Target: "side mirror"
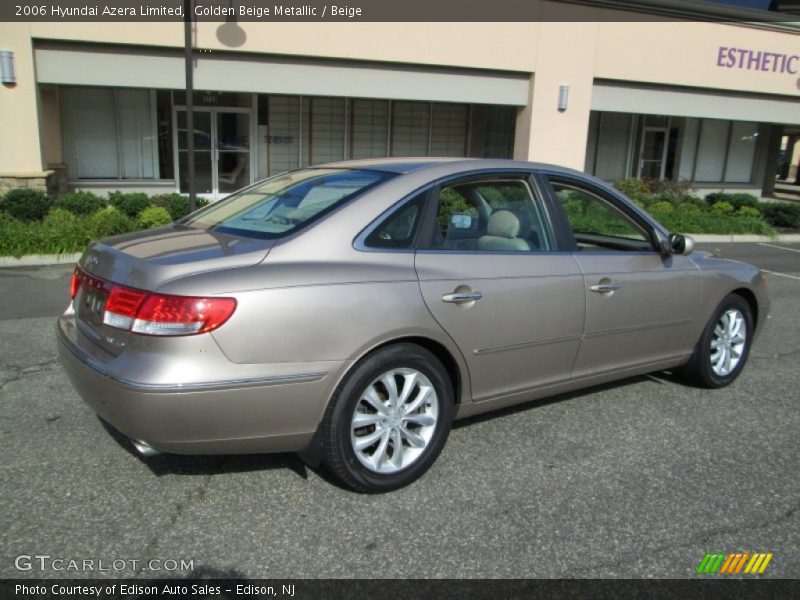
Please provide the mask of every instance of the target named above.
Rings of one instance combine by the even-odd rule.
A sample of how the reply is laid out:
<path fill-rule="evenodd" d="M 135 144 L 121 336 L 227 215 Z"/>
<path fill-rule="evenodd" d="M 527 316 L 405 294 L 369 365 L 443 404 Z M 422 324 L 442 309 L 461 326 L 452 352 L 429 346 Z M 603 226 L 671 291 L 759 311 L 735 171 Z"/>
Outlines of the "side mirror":
<path fill-rule="evenodd" d="M 669 238 L 669 250 L 671 254 L 680 255 L 688 255 L 692 253 L 694 249 L 694 240 L 689 235 L 677 234 L 671 234 Z"/>

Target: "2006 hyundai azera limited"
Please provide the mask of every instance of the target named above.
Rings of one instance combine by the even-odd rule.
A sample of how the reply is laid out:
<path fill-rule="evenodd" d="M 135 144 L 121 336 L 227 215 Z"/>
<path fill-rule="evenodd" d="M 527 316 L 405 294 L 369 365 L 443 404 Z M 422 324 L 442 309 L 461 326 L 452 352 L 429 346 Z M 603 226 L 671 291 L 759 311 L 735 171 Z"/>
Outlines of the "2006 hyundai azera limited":
<path fill-rule="evenodd" d="M 343 162 L 286 173 L 250 186 L 171 225 L 91 243 L 81 259 L 72 280 L 72 302 L 58 323 L 61 359 L 75 388 L 100 417 L 131 438 L 142 453 L 167 452 L 185 454 L 298 452 L 358 491 L 387 491 L 410 483 L 431 467 L 444 445 L 454 419 L 645 372 L 676 369 L 701 385 L 717 389 L 730 383 L 742 372 L 754 336 L 763 325 L 769 305 L 763 275 L 753 266 L 693 251 L 690 237 L 670 233 L 632 202 L 601 181 L 575 171 L 549 165 L 501 160 L 386 159 Z"/>

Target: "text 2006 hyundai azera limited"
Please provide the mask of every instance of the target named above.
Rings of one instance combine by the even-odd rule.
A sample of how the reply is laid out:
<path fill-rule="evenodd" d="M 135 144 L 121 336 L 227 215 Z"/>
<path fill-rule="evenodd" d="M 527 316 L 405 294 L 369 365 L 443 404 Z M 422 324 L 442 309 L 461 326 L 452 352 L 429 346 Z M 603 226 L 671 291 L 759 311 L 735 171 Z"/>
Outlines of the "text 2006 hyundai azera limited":
<path fill-rule="evenodd" d="M 291 172 L 260 182 L 169 226 L 93 242 L 82 257 L 72 280 L 72 303 L 57 324 L 61 359 L 76 389 L 100 417 L 131 438 L 143 454 L 158 451 L 185 454 L 300 452 L 358 491 L 386 491 L 409 483 L 427 471 L 442 449 L 454 419 L 631 375 L 676 367 L 698 384 L 714 388 L 730 384 L 740 373 L 769 306 L 764 279 L 756 267 L 692 251 L 692 239 L 672 234 L 613 188 L 579 172 L 543 164 L 497 160 L 387 159 L 343 162 Z"/>

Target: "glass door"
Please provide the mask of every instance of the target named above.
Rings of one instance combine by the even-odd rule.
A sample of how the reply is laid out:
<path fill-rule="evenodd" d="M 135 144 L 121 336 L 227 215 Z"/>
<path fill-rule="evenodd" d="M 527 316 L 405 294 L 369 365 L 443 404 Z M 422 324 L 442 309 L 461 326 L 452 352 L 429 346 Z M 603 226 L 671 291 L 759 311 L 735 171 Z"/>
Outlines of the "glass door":
<path fill-rule="evenodd" d="M 195 193 L 217 198 L 233 192 L 251 183 L 251 113 L 249 109 L 199 108 L 194 110 L 195 182 Z M 186 112 L 185 108 L 175 108 L 175 160 L 177 167 L 178 192 L 188 194 L 188 174 Z"/>
<path fill-rule="evenodd" d="M 212 131 L 212 109 L 194 109 L 193 114 L 195 169 L 195 192 L 199 194 L 214 194 L 212 162 L 213 164 Z M 177 139 L 176 150 L 177 155 L 176 159 L 179 187 L 179 192 L 188 194 L 188 175 L 186 110 L 176 110 L 176 117 L 174 121 L 176 129 L 175 134 Z"/>
<path fill-rule="evenodd" d="M 217 193 L 223 195 L 228 194 L 250 184 L 251 180 L 251 153 L 250 116 L 249 112 L 220 109 L 214 111 L 216 135 L 216 144 L 215 169 L 217 184 Z"/>
<path fill-rule="evenodd" d="M 638 174 L 638 178 L 663 179 L 665 174 L 667 146 L 668 132 L 668 128 L 655 128 L 645 127 L 642 136 Z"/>

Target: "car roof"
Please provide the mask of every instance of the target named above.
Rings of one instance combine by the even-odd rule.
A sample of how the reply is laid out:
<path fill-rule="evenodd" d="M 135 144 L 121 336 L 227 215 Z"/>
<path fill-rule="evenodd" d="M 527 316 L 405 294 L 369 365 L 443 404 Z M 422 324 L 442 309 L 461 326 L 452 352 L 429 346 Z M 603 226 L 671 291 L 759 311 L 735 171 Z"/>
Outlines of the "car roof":
<path fill-rule="evenodd" d="M 373 170 L 401 174 L 406 174 L 416 171 L 440 167 L 453 174 L 463 171 L 471 171 L 483 169 L 500 169 L 505 168 L 542 170 L 588 177 L 585 173 L 572 169 L 552 164 L 504 159 L 492 159 L 441 157 L 395 157 L 389 158 L 360 159 L 328 163 L 324 165 L 328 167 Z"/>

